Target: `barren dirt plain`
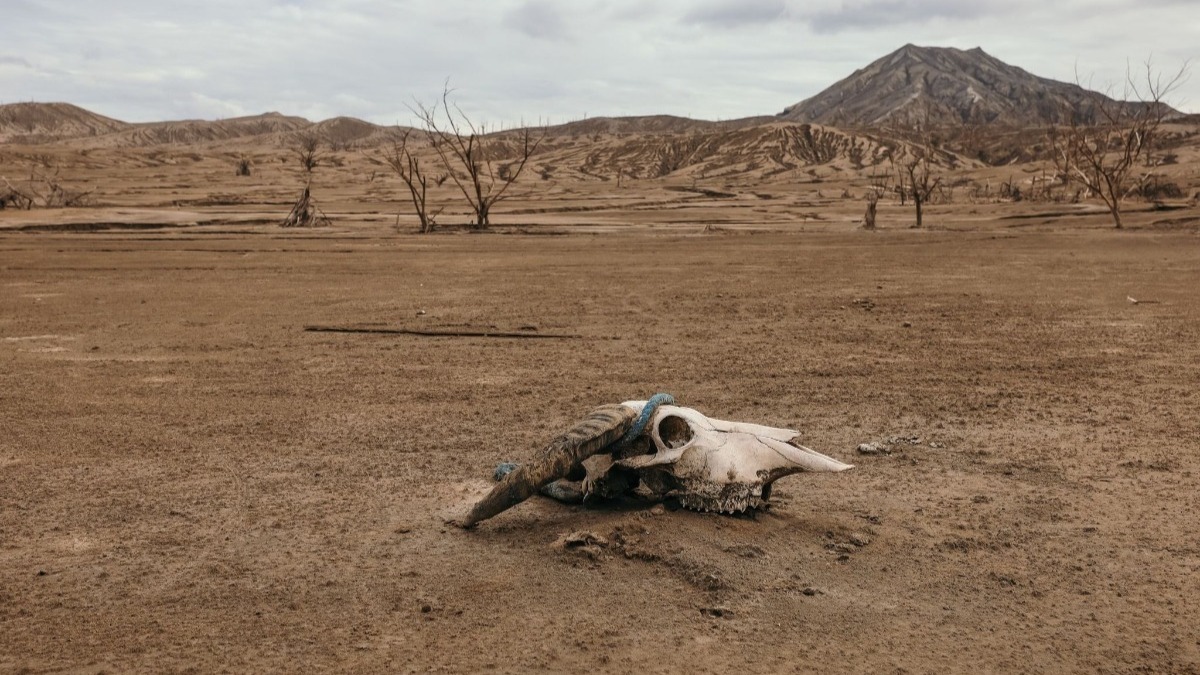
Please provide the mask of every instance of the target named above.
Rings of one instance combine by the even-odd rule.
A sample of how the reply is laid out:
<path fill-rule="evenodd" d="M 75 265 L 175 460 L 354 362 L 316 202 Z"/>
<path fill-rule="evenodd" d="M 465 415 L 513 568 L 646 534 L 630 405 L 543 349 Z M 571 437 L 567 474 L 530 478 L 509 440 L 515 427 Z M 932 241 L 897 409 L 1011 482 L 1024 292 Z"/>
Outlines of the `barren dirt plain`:
<path fill-rule="evenodd" d="M 528 182 L 496 210 L 494 232 L 415 235 L 397 181 L 360 157 L 318 171 L 313 190 L 334 226 L 301 230 L 278 228 L 301 183 L 282 152 L 256 158 L 254 177 L 234 177 L 231 154 L 118 150 L 7 149 L 9 173 L 44 152 L 97 193 L 92 207 L 0 212 L 0 672 L 1079 672 L 1200 672 L 1200 210 L 1181 199 L 1167 211 L 1131 202 L 1125 231 L 1114 231 L 1099 204 L 955 202 L 931 206 L 924 229 L 911 230 L 911 209 L 883 202 L 878 232 L 858 229 L 863 183 L 670 180 Z M 715 516 L 635 502 L 574 508 L 537 497 L 467 532 L 445 523 L 488 489 L 496 462 L 524 459 L 595 406 L 662 393 L 713 416 L 800 429 L 803 444 L 857 465 L 849 473 L 788 476 L 776 485 L 773 509 L 746 517 Z M 527 338 L 306 331 L 307 326 L 519 333 Z M 603 539 L 597 548 L 564 548 L 555 542 L 580 531 Z M 1194 163 L 1183 165 L 1179 182 L 1200 187 Z M 866 442 L 882 442 L 891 454 L 858 454 Z"/>

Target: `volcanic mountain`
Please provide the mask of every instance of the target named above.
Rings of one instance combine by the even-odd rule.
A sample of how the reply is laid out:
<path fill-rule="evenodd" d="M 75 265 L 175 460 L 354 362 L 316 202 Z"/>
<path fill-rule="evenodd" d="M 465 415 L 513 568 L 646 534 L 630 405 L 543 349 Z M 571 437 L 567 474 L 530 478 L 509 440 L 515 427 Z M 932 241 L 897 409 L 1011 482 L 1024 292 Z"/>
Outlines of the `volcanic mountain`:
<path fill-rule="evenodd" d="M 814 96 L 787 108 L 778 116 L 784 119 L 846 127 L 876 126 L 889 122 L 909 122 L 927 119 L 935 123 L 994 123 L 1019 127 L 1062 122 L 1066 111 L 1073 110 L 1087 115 L 1099 94 L 1076 85 L 1039 77 L 995 58 L 977 47 L 969 50 L 939 47 L 920 47 L 909 44 L 866 66 Z"/>

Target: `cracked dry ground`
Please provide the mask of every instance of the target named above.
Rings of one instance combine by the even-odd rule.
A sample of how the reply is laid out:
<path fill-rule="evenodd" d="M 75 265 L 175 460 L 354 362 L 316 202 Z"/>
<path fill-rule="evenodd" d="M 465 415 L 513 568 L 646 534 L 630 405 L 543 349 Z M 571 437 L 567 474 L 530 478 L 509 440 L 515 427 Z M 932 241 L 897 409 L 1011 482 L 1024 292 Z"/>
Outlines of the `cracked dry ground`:
<path fill-rule="evenodd" d="M 924 232 L 729 236 L 352 236 L 339 233 L 204 235 L 175 232 L 0 236 L 0 672 L 357 670 L 362 671 L 811 672 L 1196 672 L 1200 666 L 1200 544 L 1197 536 L 1200 345 L 1200 246 L 1195 235 L 1109 232 L 1008 234 Z M 721 517 L 631 503 L 587 510 L 534 499 L 467 533 L 442 524 L 485 490 L 495 462 L 527 456 L 595 405 L 648 396 L 658 390 L 713 416 L 799 428 L 804 444 L 858 465 L 847 474 L 790 476 L 777 483 L 775 509 L 752 517 Z M 540 340 L 303 332 L 305 324 L 522 330 L 582 336 Z M 889 453 L 857 454 L 858 444 L 889 440 Z"/>

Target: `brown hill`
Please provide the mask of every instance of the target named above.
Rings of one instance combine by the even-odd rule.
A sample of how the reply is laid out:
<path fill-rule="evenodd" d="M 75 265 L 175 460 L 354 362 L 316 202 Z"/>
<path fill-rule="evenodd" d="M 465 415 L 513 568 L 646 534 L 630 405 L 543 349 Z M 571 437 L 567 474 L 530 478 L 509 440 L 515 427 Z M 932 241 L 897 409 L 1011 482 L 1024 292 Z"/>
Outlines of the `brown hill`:
<path fill-rule="evenodd" d="M 1088 91 L 1077 85 L 1035 76 L 1018 67 L 1007 64 L 977 48 L 969 50 L 935 47 L 920 47 L 909 44 L 859 70 L 816 95 L 785 109 L 780 115 L 784 119 L 846 127 L 876 126 L 890 122 L 909 122 L 928 118 L 935 123 L 959 124 L 964 122 L 998 124 L 1013 127 L 1035 126 L 1061 122 L 1069 109 L 1089 119 L 1092 101 L 1101 94 Z"/>
<path fill-rule="evenodd" d="M 29 103 L 0 104 L 0 143 L 17 142 L 33 144 L 66 140 L 74 138 L 98 136 L 127 129 L 131 126 L 127 123 L 100 115 L 68 103 Z"/>
<path fill-rule="evenodd" d="M 720 129 L 735 129 L 762 123 L 776 121 L 771 117 L 755 117 L 721 122 L 717 122 L 667 115 L 650 115 L 645 116 L 611 117 L 594 117 L 552 126 L 548 130 L 550 135 L 590 134 L 673 134 Z"/>
<path fill-rule="evenodd" d="M 308 120 L 272 112 L 259 115 L 211 121 L 201 120 L 188 120 L 133 124 L 122 130 L 102 136 L 88 138 L 80 143 L 87 146 L 124 147 L 147 147 L 161 145 L 185 145 L 293 132 L 313 125 Z"/>
<path fill-rule="evenodd" d="M 873 134 L 852 133 L 817 125 L 776 122 L 732 129 L 715 126 L 679 133 L 651 134 L 599 134 L 582 139 L 561 135 L 548 137 L 537 156 L 537 170 L 546 178 L 563 178 L 615 180 L 618 175 L 640 179 L 675 177 L 715 178 L 720 177 L 742 180 L 793 179 L 803 173 L 814 178 L 849 172 L 886 171 L 889 156 L 905 153 L 906 142 Z M 947 166 L 979 165 L 950 152 L 941 152 L 934 161 Z"/>
<path fill-rule="evenodd" d="M 390 138 L 389 131 L 395 127 L 385 127 L 351 117 L 340 116 L 316 123 L 304 130 L 308 133 L 313 133 L 334 148 L 367 147 L 377 146 Z"/>

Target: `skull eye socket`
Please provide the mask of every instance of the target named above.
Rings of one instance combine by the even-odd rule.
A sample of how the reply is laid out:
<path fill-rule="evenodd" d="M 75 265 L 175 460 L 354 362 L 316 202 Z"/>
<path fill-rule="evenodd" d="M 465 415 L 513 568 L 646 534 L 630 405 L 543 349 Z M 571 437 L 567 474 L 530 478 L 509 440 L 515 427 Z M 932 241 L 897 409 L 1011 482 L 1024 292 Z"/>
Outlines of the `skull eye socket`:
<path fill-rule="evenodd" d="M 663 443 L 668 447 L 673 449 L 681 447 L 691 441 L 693 437 L 693 433 L 690 427 L 682 417 L 671 415 L 661 419 L 658 425 L 658 429 L 659 435 Z"/>

